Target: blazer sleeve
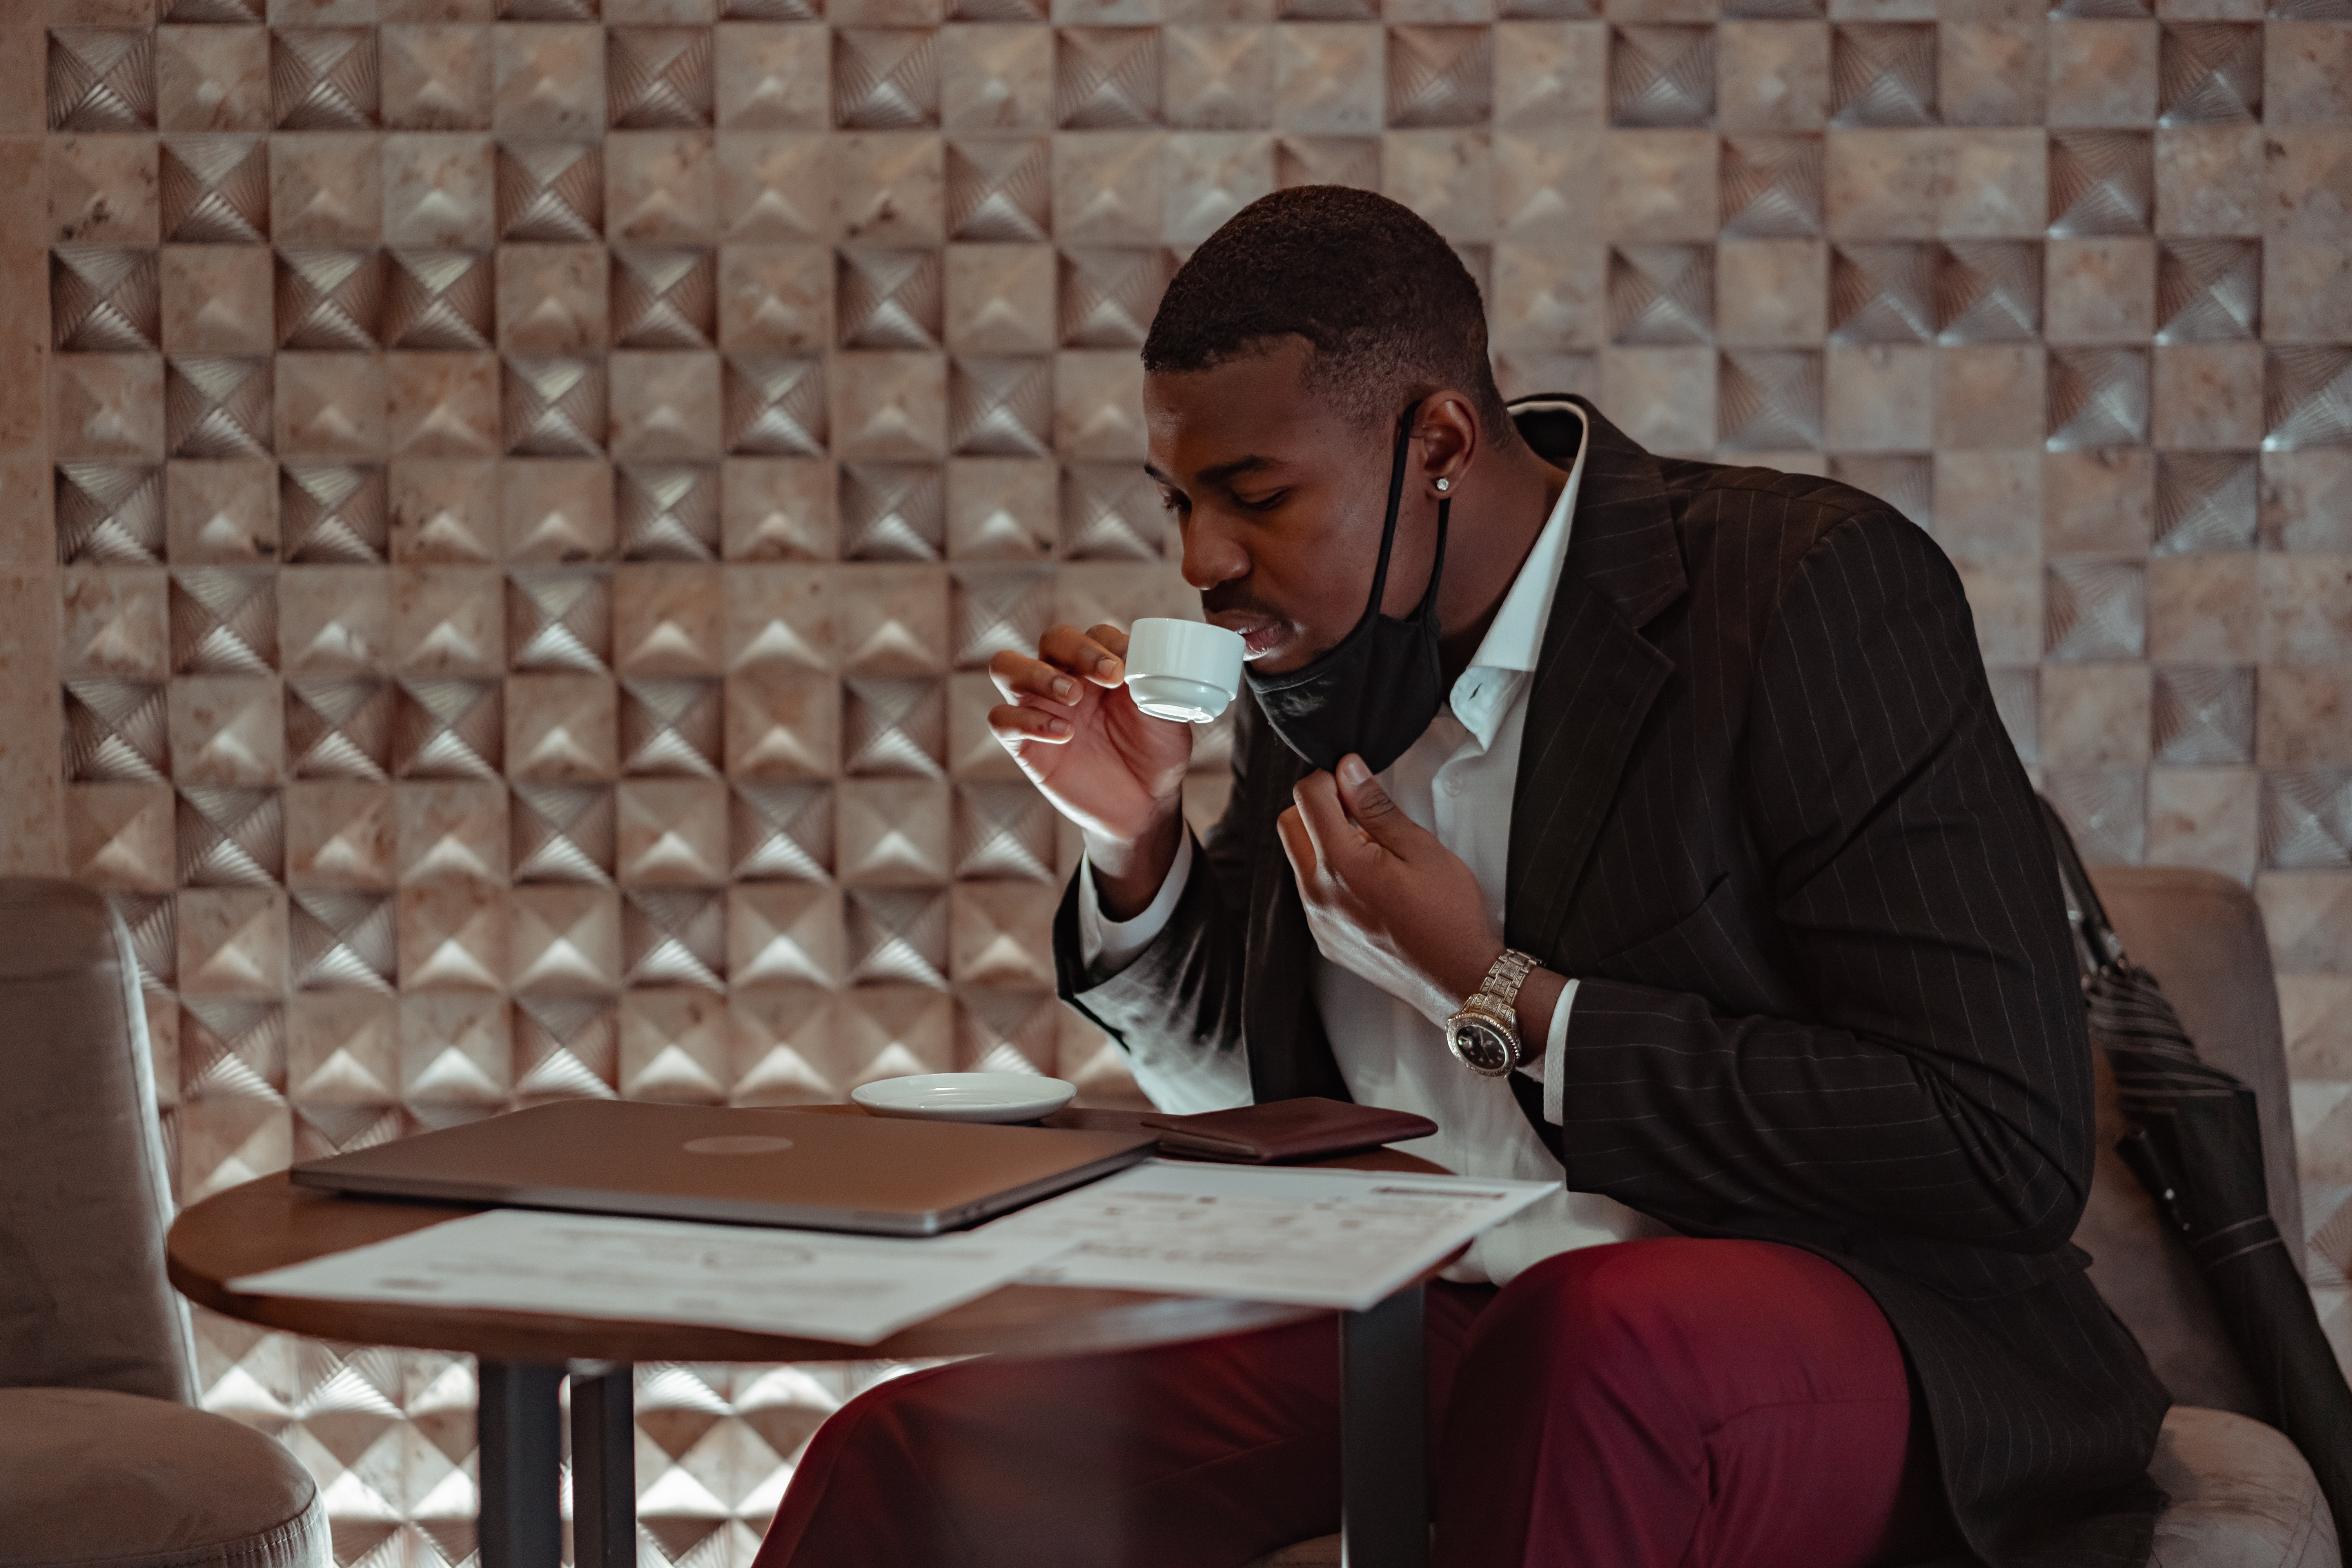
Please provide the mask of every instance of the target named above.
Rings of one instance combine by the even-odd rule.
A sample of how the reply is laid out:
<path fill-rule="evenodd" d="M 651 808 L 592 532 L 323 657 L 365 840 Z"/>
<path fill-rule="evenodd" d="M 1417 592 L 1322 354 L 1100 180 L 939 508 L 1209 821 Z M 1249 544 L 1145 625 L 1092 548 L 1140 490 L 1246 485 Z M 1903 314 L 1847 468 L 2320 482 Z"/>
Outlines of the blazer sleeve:
<path fill-rule="evenodd" d="M 1801 1218 L 1808 1237 L 1863 1229 L 2015 1254 L 2056 1250 L 2072 1234 L 2089 1190 L 2093 1152 L 2089 1048 L 2053 862 L 2032 790 L 1995 710 L 1959 579 L 1939 550 L 1909 522 L 1880 510 L 1835 523 L 1790 568 L 1757 658 L 1738 789 L 1766 881 L 1766 896 L 1810 1017 L 1727 1016 L 1702 995 L 1583 976 L 1563 1056 L 1561 1153 L 1570 1187 L 1602 1192 L 1689 1228 L 1770 1232 L 1773 1218 Z"/>
<path fill-rule="evenodd" d="M 1162 1110 L 1192 1111 L 1224 1109 L 1250 1103 L 1251 1083 L 1243 1030 L 1244 959 L 1251 879 L 1252 825 L 1258 817 L 1250 757 L 1267 735 L 1247 692 L 1239 698 L 1233 757 L 1234 783 L 1223 811 L 1203 844 L 1196 840 L 1192 873 L 1168 924 L 1155 940 L 1116 974 L 1091 973 L 1084 962 L 1077 921 L 1078 889 L 1075 875 L 1055 914 L 1053 941 L 1058 994 L 1120 1045 L 1141 1088 Z"/>

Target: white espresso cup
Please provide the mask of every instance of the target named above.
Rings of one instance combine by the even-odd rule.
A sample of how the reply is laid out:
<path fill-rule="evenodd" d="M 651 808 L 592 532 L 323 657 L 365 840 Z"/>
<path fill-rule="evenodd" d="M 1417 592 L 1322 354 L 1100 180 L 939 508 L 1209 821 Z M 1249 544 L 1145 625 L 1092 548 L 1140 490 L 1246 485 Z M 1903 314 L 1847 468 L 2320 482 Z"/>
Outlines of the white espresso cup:
<path fill-rule="evenodd" d="M 1180 619 L 1153 617 L 1136 620 L 1130 629 L 1125 683 L 1139 710 L 1161 720 L 1205 724 L 1221 715 L 1237 694 L 1242 679 L 1244 647 L 1241 635 L 1210 624 Z"/>

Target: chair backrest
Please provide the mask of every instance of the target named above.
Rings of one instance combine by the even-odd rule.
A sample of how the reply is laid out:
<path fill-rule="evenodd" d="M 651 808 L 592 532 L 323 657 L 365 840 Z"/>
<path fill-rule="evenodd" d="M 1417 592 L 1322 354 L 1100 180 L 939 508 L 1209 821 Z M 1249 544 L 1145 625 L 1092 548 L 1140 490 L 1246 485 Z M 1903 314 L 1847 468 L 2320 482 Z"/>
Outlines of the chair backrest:
<path fill-rule="evenodd" d="M 2127 954 L 2157 978 L 2202 1058 L 2253 1088 L 2259 1102 L 2270 1209 L 2300 1268 L 2303 1235 L 2294 1134 L 2275 983 L 2260 910 L 2246 887 L 2224 876 L 2192 868 L 2112 867 L 2094 869 L 2093 882 Z M 2114 1148 L 2126 1129 L 2104 1057 L 2094 1052 L 2098 1090 L 2098 1162 L 2091 1200 L 2074 1239 L 2094 1256 L 2091 1278 L 2111 1307 L 2135 1332 L 2177 1402 L 2269 1418 L 2185 1249 Z"/>
<path fill-rule="evenodd" d="M 191 1402 L 194 1391 L 184 1308 L 165 1278 L 163 1241 L 172 1204 L 154 1107 L 153 1073 L 136 971 L 126 933 L 100 895 L 76 884 L 51 879 L 0 878 L 0 1386 L 80 1386 Z"/>

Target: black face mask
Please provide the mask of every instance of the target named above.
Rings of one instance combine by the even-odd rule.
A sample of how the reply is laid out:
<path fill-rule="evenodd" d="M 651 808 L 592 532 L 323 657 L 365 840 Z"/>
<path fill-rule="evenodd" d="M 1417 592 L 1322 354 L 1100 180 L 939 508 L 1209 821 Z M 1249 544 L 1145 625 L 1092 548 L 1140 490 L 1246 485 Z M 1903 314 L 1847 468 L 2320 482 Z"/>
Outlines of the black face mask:
<path fill-rule="evenodd" d="M 1416 402 L 1406 412 L 1398 428 L 1378 563 L 1367 608 L 1359 622 L 1340 642 L 1297 670 L 1263 678 L 1251 668 L 1246 677 L 1261 710 L 1277 734 L 1312 768 L 1329 770 L 1353 751 L 1375 774 L 1388 768 L 1422 735 L 1445 700 L 1436 607 L 1446 542 L 1450 500 L 1439 500 L 1436 550 L 1424 595 L 1410 616 L 1401 620 L 1380 614 L 1399 513 Z"/>

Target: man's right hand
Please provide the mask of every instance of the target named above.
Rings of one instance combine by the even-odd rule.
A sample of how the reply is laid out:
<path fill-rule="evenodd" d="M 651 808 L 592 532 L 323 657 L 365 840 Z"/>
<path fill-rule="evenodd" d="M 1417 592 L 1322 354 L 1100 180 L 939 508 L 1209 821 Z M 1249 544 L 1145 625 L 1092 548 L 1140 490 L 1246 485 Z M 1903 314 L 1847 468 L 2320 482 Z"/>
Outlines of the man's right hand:
<path fill-rule="evenodd" d="M 1124 686 L 1127 633 L 1102 624 L 1084 632 L 1055 625 L 1042 637 L 1036 658 L 1003 650 L 991 659 L 990 674 L 1006 700 L 989 713 L 990 728 L 1017 763 L 1059 811 L 1083 829 L 1103 911 L 1112 920 L 1130 919 L 1150 902 L 1172 866 L 1182 831 L 1181 784 L 1192 757 L 1192 726 L 1147 716 L 1136 707 Z"/>

